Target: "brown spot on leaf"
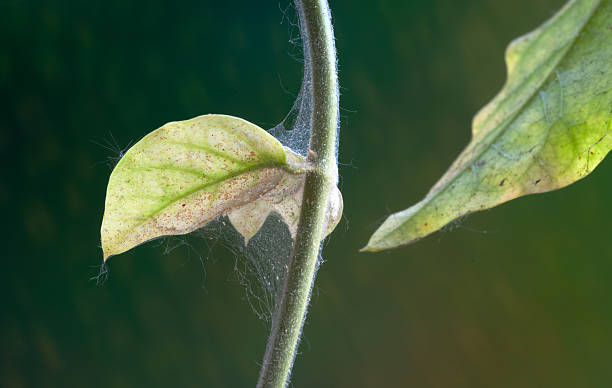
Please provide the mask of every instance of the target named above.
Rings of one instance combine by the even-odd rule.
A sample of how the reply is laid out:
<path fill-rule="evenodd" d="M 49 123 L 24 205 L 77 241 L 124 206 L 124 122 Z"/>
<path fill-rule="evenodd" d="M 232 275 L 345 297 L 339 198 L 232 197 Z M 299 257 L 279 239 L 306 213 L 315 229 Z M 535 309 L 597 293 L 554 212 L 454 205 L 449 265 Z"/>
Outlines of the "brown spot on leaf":
<path fill-rule="evenodd" d="M 541 182 L 541 179 L 537 179 L 539 180 L 536 180 L 534 184 L 536 185 Z"/>
<path fill-rule="evenodd" d="M 499 184 L 499 186 L 504 186 L 506 179 L 507 178 L 503 178 Z"/>

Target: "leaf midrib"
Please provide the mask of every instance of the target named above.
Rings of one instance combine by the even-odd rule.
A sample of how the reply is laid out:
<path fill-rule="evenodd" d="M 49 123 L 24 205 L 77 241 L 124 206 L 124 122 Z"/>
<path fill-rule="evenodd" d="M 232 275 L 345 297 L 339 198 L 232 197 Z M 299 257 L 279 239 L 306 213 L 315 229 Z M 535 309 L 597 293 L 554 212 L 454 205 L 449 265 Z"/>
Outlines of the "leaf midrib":
<path fill-rule="evenodd" d="M 256 170 L 261 169 L 279 167 L 281 167 L 270 162 L 270 164 L 256 165 L 243 169 L 211 181 L 206 182 L 191 189 L 172 199 L 165 202 L 147 216 L 146 216 L 144 221 L 135 226 L 132 230 L 148 221 L 157 215 L 167 207 L 172 204 L 194 193 L 216 185 L 222 183 L 222 182 Z"/>

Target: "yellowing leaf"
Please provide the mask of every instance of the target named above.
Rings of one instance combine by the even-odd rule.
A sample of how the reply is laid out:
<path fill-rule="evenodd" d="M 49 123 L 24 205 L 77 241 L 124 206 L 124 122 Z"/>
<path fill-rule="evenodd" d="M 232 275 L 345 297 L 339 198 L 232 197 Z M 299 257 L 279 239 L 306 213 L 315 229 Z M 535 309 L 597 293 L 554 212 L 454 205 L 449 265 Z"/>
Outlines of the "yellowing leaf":
<path fill-rule="evenodd" d="M 421 202 L 403 211 L 391 215 L 373 235 L 364 250 L 377 251 L 408 244 L 436 231 L 448 223 L 468 213 L 488 208 L 527 194 L 544 192 L 564 187 L 589 174 L 601 161 L 612 148 L 612 0 L 572 0 L 551 19 L 536 30 L 510 44 L 506 54 L 508 73 L 507 82 L 499 94 L 476 115 L 473 124 L 473 139 L 446 173 Z"/>
<path fill-rule="evenodd" d="M 258 231 L 271 211 L 275 211 L 282 215 L 294 237 L 300 213 L 305 172 L 308 167 L 303 157 L 288 150 L 264 130 L 242 119 L 221 115 L 205 115 L 189 120 L 169 123 L 150 133 L 132 147 L 115 167 L 109 180 L 101 236 L 104 259 L 126 251 L 144 242 L 165 235 L 186 234 L 203 226 L 220 215 L 227 214 L 234 227 L 244 236 L 246 242 Z M 333 193 L 329 213 L 331 232 L 341 216 L 342 200 L 337 188 Z"/>
<path fill-rule="evenodd" d="M 260 128 L 239 118 L 220 115 L 206 115 L 189 120 L 169 123 L 147 135 L 127 152 L 114 169 L 109 180 L 101 235 L 104 258 L 124 252 L 141 243 L 163 235 L 184 234 L 197 229 L 228 210 L 252 201 L 276 186 L 287 173 L 284 169 L 287 165 L 285 150 L 279 142 Z"/>

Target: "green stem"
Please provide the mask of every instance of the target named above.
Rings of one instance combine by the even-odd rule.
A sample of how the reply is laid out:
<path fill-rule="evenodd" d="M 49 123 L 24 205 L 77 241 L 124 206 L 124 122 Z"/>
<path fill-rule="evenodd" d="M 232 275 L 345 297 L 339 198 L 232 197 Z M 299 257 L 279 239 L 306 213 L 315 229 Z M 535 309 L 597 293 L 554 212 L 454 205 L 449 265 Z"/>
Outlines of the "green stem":
<path fill-rule="evenodd" d="M 336 66 L 336 57 L 331 17 L 327 0 L 294 0 L 300 20 L 306 63 L 311 69 L 312 81 L 310 91 L 312 99 L 311 136 L 310 144 L 311 156 L 316 168 L 307 173 L 304 190 L 303 204 L 293 252 L 291 257 L 289 269 L 269 337 L 258 384 L 262 388 L 283 388 L 287 386 L 300 338 L 318 265 L 321 242 L 324 236 L 327 209 L 331 190 L 337 181 L 336 147 L 339 99 Z"/>

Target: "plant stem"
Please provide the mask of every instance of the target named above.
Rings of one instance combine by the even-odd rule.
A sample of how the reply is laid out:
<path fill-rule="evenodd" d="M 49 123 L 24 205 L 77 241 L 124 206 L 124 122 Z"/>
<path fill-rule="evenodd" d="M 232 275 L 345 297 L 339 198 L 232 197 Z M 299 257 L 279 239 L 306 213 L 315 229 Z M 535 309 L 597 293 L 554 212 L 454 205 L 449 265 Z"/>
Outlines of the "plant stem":
<path fill-rule="evenodd" d="M 306 174 L 303 202 L 294 248 L 284 286 L 273 322 L 258 383 L 259 388 L 283 388 L 287 386 L 305 319 L 319 260 L 321 244 L 326 226 L 326 216 L 331 190 L 337 181 L 336 144 L 337 137 L 339 100 L 336 65 L 336 57 L 331 17 L 327 0 L 294 0 L 299 17 L 305 55 L 305 66 L 310 66 L 312 77 L 311 88 L 305 92 L 311 93 L 312 103 L 310 154 L 316 168 Z"/>

